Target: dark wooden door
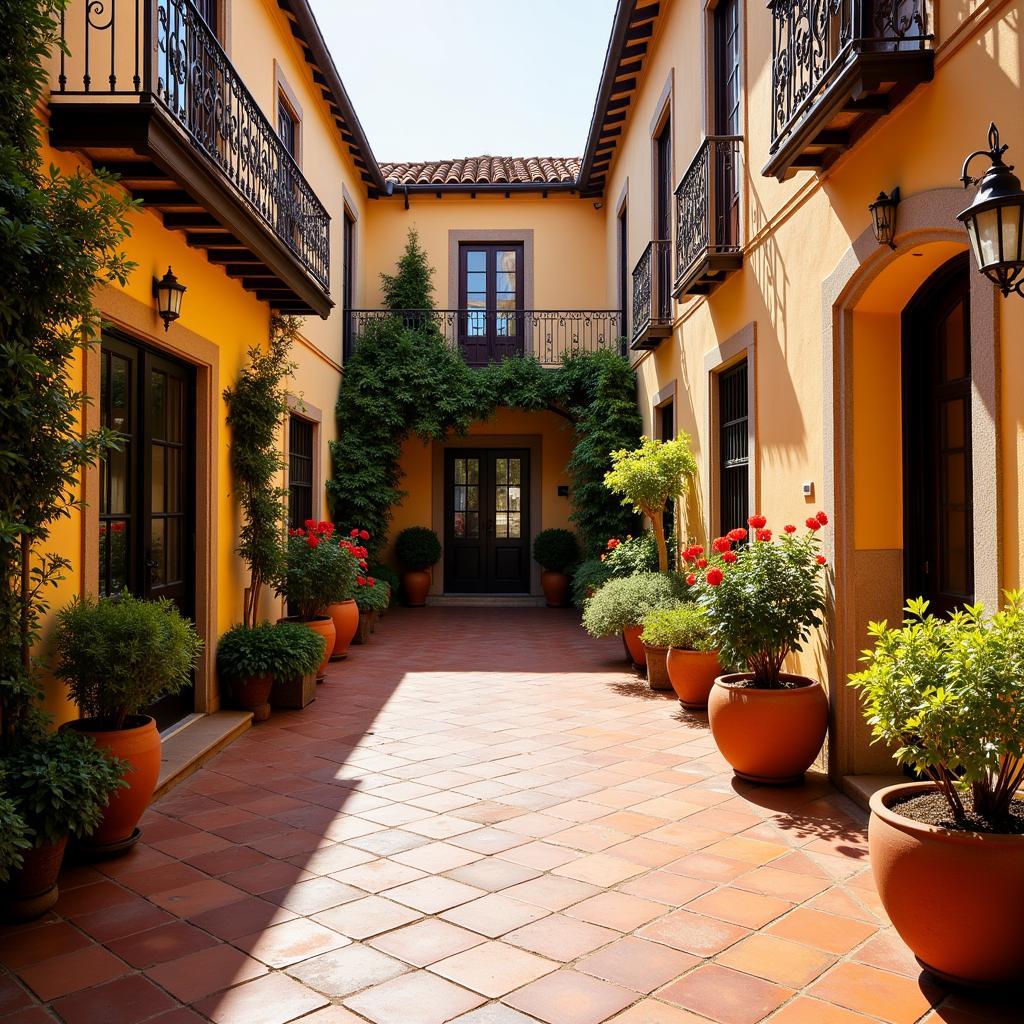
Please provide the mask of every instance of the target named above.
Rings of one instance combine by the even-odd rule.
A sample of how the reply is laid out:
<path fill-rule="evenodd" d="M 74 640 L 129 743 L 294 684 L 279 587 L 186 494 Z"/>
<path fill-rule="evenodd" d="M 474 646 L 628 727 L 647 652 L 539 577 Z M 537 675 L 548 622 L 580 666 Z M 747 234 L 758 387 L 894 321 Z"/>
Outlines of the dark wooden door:
<path fill-rule="evenodd" d="M 964 255 L 943 266 L 923 287 L 908 306 L 903 318 L 904 544 L 906 597 L 927 597 L 934 612 L 943 614 L 974 600 L 970 325 L 968 260 Z"/>
<path fill-rule="evenodd" d="M 529 451 L 518 449 L 447 450 L 445 465 L 445 591 L 451 593 L 529 593 L 530 554 L 529 545 Z"/>
<path fill-rule="evenodd" d="M 127 591 L 147 599 L 169 598 L 186 617 L 195 616 L 195 521 L 194 374 L 192 368 L 119 338 L 104 336 L 101 345 L 100 421 L 118 435 L 121 445 L 100 463 L 99 533 L 100 595 L 111 596 Z M 163 699 L 150 709 L 161 729 L 194 711 L 194 689 L 190 687 L 179 695 Z"/>
<path fill-rule="evenodd" d="M 486 244 L 467 243 L 460 246 L 459 344 L 467 363 L 475 367 L 524 353 L 523 280 L 523 245 L 514 243 Z"/>

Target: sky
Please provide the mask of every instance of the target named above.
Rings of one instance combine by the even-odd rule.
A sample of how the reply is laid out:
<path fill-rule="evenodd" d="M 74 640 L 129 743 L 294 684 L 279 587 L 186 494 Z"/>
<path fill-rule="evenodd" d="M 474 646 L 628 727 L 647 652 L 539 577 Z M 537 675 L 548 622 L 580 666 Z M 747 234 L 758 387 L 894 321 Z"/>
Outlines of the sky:
<path fill-rule="evenodd" d="M 611 27 L 616 0 L 516 0 L 512 4 L 487 0 L 312 0 L 312 7 L 374 153 L 379 162 L 428 160 L 479 155 L 579 156 L 583 152 Z"/>

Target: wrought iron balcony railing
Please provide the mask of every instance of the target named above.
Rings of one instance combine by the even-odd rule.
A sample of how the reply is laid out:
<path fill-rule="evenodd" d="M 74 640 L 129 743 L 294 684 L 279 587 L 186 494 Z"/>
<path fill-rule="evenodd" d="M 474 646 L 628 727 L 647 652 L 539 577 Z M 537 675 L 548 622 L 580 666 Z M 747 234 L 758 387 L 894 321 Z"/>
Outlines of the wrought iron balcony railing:
<path fill-rule="evenodd" d="M 740 191 L 742 167 L 740 162 L 742 135 L 708 136 L 701 145 L 676 190 L 675 293 L 676 297 L 709 293 L 732 271 L 739 268 L 742 262 Z"/>
<path fill-rule="evenodd" d="M 669 240 L 653 240 L 648 245 L 632 271 L 632 318 L 633 330 L 631 348 L 636 349 L 656 348 L 662 339 L 671 333 L 671 246 Z"/>
<path fill-rule="evenodd" d="M 474 309 L 416 310 L 359 309 L 348 311 L 352 351 L 370 325 L 395 317 L 407 328 L 422 329 L 431 324 L 451 347 L 461 352 L 469 365 L 481 366 L 515 355 L 534 356 L 543 366 L 554 367 L 560 365 L 566 355 L 589 353 L 607 348 L 625 354 L 621 311 L 615 310 L 507 310 L 493 311 Z"/>
<path fill-rule="evenodd" d="M 161 114 L 184 136 L 181 143 L 212 166 L 261 226 L 283 245 L 326 294 L 329 288 L 329 214 L 227 56 L 214 33 L 191 0 L 74 0 L 60 15 L 61 52 L 50 105 L 59 110 L 60 130 L 80 148 L 105 146 L 112 151 L 122 122 L 140 125 L 139 108 L 151 108 Z M 144 155 L 171 164 L 172 158 L 149 144 Z M 145 201 L 159 207 L 160 192 L 151 186 Z M 107 121 L 88 112 L 106 103 Z M 130 179 L 134 166 L 121 162 L 125 177 Z M 86 130 L 96 138 L 84 138 Z"/>
<path fill-rule="evenodd" d="M 825 166 L 867 129 L 863 114 L 872 120 L 888 112 L 916 83 L 930 79 L 933 59 L 927 21 L 926 0 L 768 0 L 773 22 L 771 157 L 763 173 L 784 177 L 792 168 Z"/>

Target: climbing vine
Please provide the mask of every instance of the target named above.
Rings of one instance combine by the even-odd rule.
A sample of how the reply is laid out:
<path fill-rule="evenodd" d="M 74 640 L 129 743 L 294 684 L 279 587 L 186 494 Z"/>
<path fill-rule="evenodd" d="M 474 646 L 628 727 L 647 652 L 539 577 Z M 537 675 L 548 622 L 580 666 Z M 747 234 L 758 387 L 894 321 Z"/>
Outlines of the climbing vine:
<path fill-rule="evenodd" d="M 368 529 L 377 542 L 386 538 L 393 508 L 402 501 L 400 457 L 403 443 L 412 435 L 428 441 L 466 433 L 473 422 L 490 418 L 499 407 L 556 412 L 573 432 L 573 448 L 568 465 L 572 520 L 588 554 L 603 548 L 607 538 L 637 530 L 637 518 L 603 486 L 604 475 L 611 466 L 610 451 L 636 446 L 642 427 L 636 400 L 636 375 L 626 360 L 611 350 L 569 355 L 558 369 L 546 369 L 533 357 L 515 357 L 476 370 L 469 367 L 432 322 L 414 328 L 396 317 L 373 322 L 365 330 L 351 359 L 347 362 L 336 411 L 340 438 L 332 444 L 333 478 L 326 484 L 335 520 L 342 527 L 356 525 Z M 431 268 L 413 231 L 394 277 L 384 276 L 390 309 L 431 308 Z"/>

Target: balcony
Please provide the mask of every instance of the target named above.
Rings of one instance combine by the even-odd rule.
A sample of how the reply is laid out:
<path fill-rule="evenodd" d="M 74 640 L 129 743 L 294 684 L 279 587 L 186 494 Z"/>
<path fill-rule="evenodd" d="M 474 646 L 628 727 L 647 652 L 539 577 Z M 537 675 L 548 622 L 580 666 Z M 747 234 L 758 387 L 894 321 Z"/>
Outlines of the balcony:
<path fill-rule="evenodd" d="M 329 292 L 329 215 L 191 0 L 114 0 L 105 4 L 75 0 L 60 16 L 60 37 L 67 50 L 56 58 L 50 100 L 52 142 L 59 148 L 75 150 L 119 175 L 124 186 L 149 209 L 161 214 L 165 227 L 184 231 L 189 244 L 206 250 L 208 259 L 282 313 L 327 316 L 333 304 Z"/>
<path fill-rule="evenodd" d="M 710 294 L 728 275 L 741 267 L 743 258 L 740 228 L 741 221 L 740 196 L 742 136 L 710 136 L 704 140 L 676 190 L 675 298 Z"/>
<path fill-rule="evenodd" d="M 350 333 L 352 350 L 358 346 L 359 340 L 371 324 L 397 317 L 406 328 L 421 330 L 432 324 L 451 347 L 461 352 L 468 365 L 478 367 L 500 361 L 504 358 L 524 355 L 533 356 L 545 367 L 560 367 L 564 356 L 587 353 L 608 349 L 625 354 L 621 312 L 617 310 L 510 310 L 490 311 L 473 309 L 414 310 L 359 309 L 350 311 L 347 329 Z"/>
<path fill-rule="evenodd" d="M 879 119 L 891 111 L 918 84 L 932 79 L 934 57 L 927 22 L 926 0 L 768 0 L 773 19 L 772 101 L 772 140 L 769 159 L 762 173 L 783 180 L 799 169 L 825 169 Z"/>
<path fill-rule="evenodd" d="M 656 240 L 649 243 L 632 273 L 632 313 L 633 333 L 630 347 L 634 350 L 656 349 L 663 339 L 671 334 L 672 326 L 671 303 L 671 243 L 667 240 Z"/>

